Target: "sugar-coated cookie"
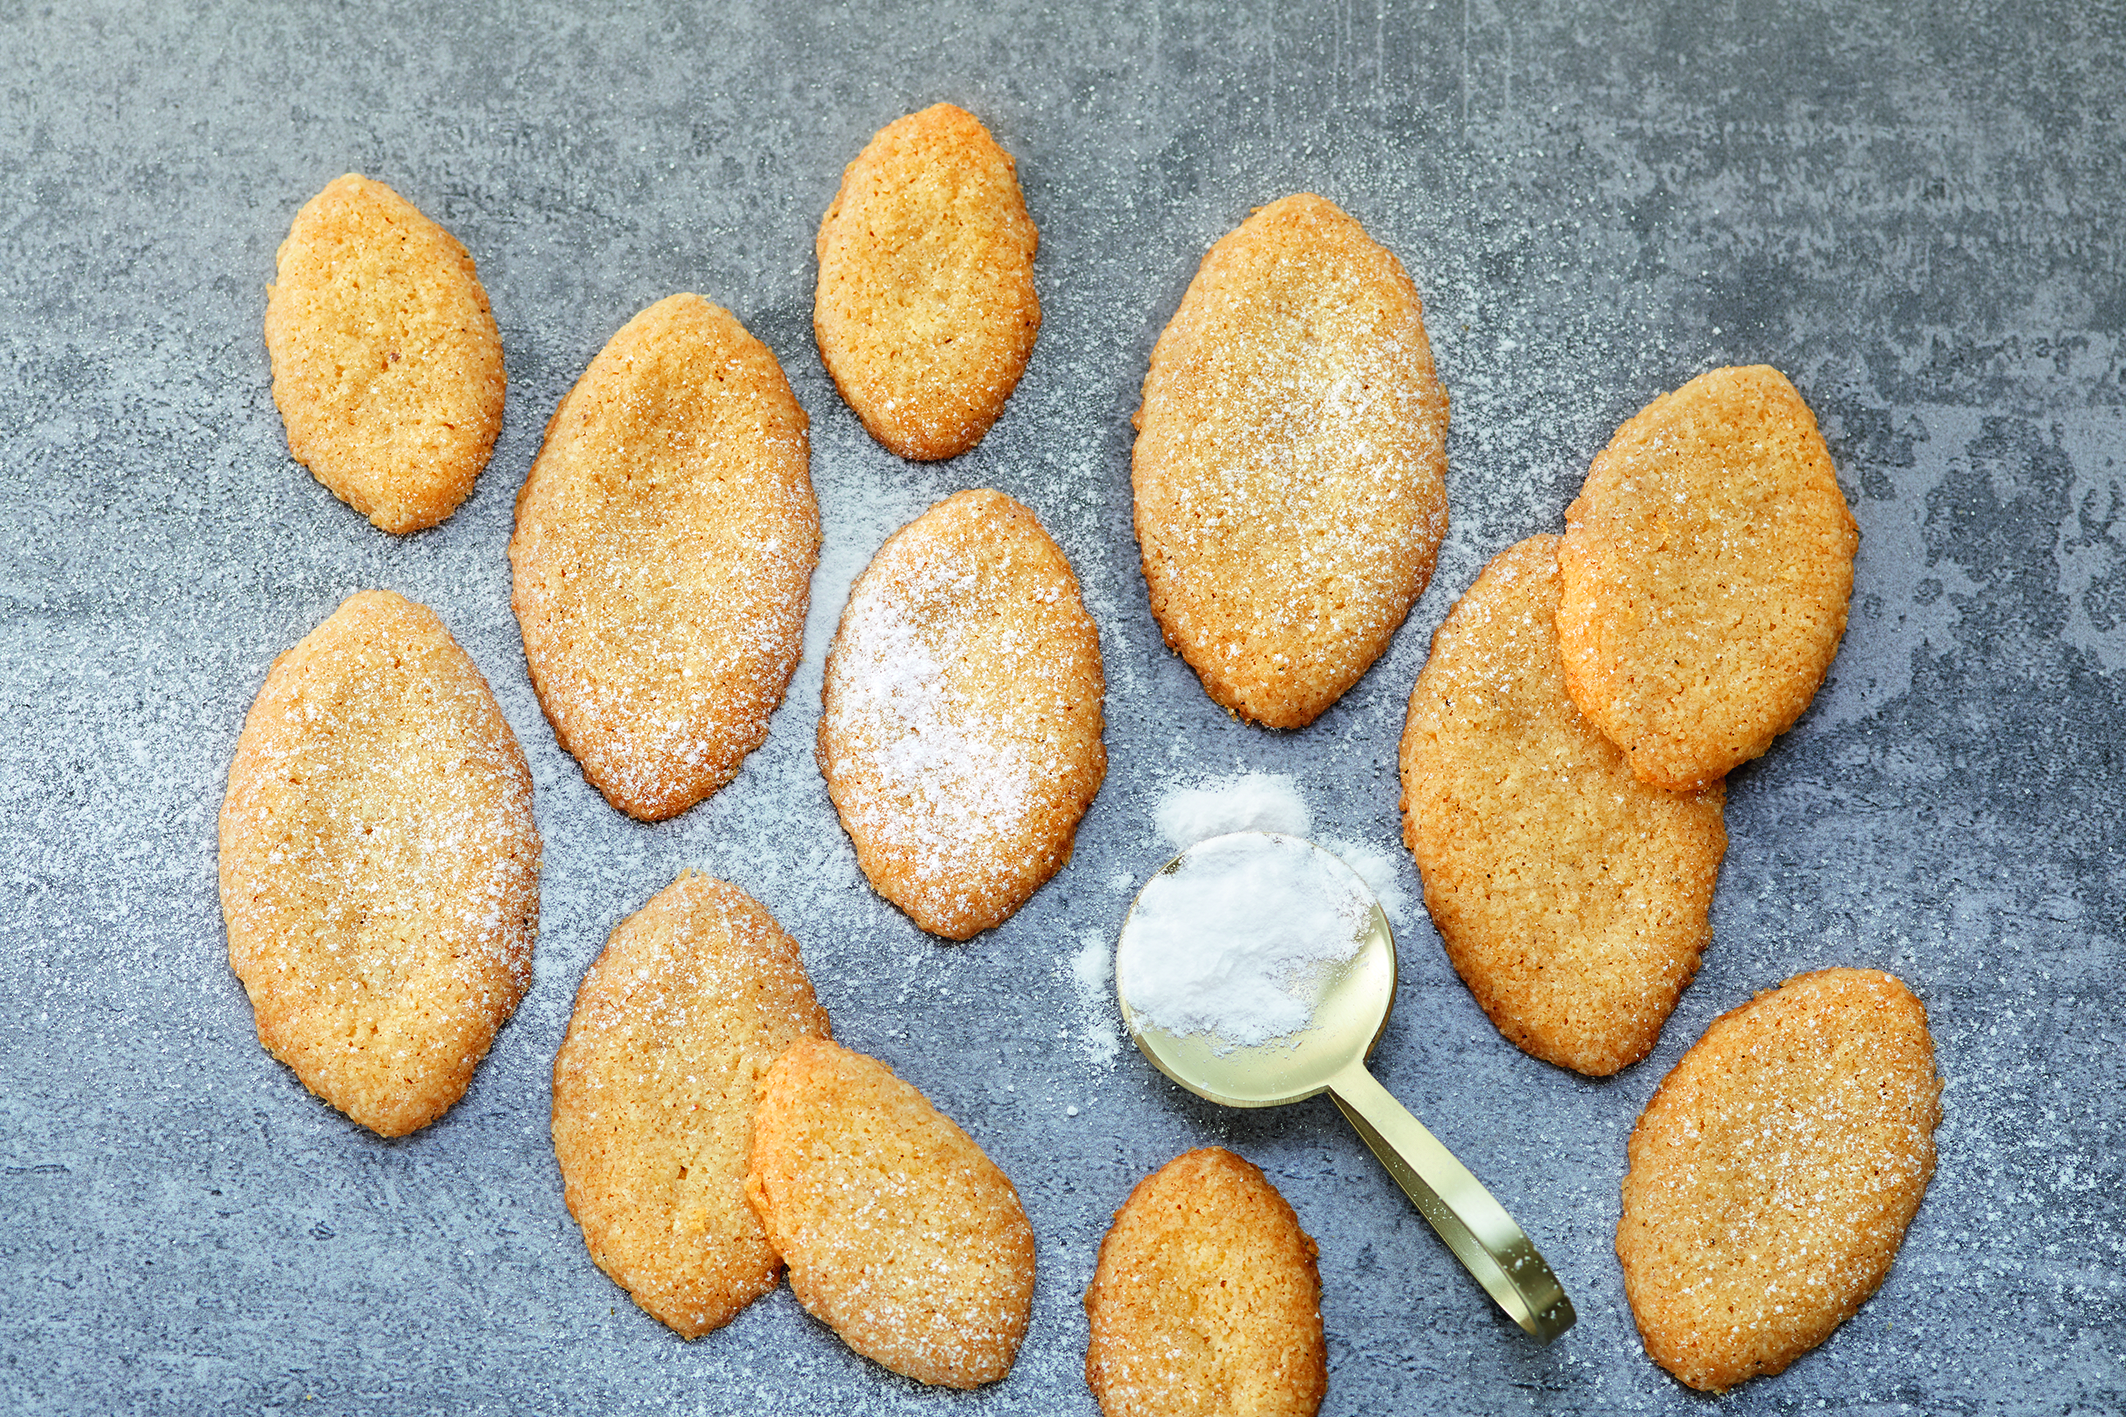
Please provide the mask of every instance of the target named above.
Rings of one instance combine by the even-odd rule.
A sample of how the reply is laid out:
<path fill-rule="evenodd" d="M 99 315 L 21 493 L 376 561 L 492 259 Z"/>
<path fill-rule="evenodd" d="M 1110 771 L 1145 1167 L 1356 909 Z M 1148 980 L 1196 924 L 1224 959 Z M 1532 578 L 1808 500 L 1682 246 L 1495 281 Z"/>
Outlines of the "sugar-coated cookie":
<path fill-rule="evenodd" d="M 1039 239 L 1018 185 L 1014 161 L 974 116 L 941 102 L 882 128 L 848 167 L 818 232 L 815 332 L 824 364 L 847 403 L 878 442 L 899 456 L 922 461 L 954 457 L 978 444 L 1002 411 L 1027 366 L 1042 317 L 1031 274 Z"/>
<path fill-rule="evenodd" d="M 1665 1079 L 1632 1133 L 1616 1244 L 1629 1300 L 1648 1355 L 1690 1387 L 1718 1392 L 1753 1376 L 1775 1374 L 1830 1336 L 1883 1282 L 1933 1172 L 1940 1089 L 1924 1007 L 1899 980 L 1879 971 L 1835 967 L 1800 976 L 1717 1019 Z"/>
<path fill-rule="evenodd" d="M 1701 787 L 1760 754 L 1803 713 L 1827 673 L 1845 628 L 1858 534 L 1813 415 L 1786 377 L 1768 366 L 1714 369 L 1655 401 L 1625 423 L 1592 465 L 1579 497 L 1570 505 L 1559 557 L 1564 587 L 1557 619 L 1568 690 L 1583 713 L 1624 750 L 1641 780 L 1675 791 Z"/>
<path fill-rule="evenodd" d="M 318 1096 L 381 1136 L 401 1136 L 434 1121 L 456 1101 L 531 981 L 541 854 L 530 775 L 514 735 L 479 672 L 432 611 L 387 590 L 359 591 L 274 663 L 239 736 L 220 819 L 220 890 L 232 965 L 252 1001 L 260 1042 Z"/>
<path fill-rule="evenodd" d="M 756 1089 L 775 1058 L 799 1036 L 826 1037 L 829 1030 L 795 943 L 757 902 L 735 886 L 692 872 L 685 872 L 619 925 L 581 983 L 566 1037 L 553 1066 L 552 1133 L 567 1204 L 596 1263 L 652 1315 L 689 1339 L 721 1326 L 776 1283 L 782 1264 L 744 1193 Z"/>
<path fill-rule="evenodd" d="M 559 741 L 611 805 L 640 820 L 660 820 L 683 812 L 729 781 L 762 741 L 797 663 L 821 533 L 809 472 L 808 422 L 773 355 L 727 312 L 690 293 L 653 303 L 619 330 L 557 408 L 519 498 L 510 547 L 514 605 L 534 688 Z"/>
<path fill-rule="evenodd" d="M 1256 1167 L 1228 1151 L 1208 1147 L 1183 1154 L 1135 1186 L 1100 1246 L 1095 1273 L 1084 1300 L 1090 1326 L 1086 1378 L 1106 1417 L 1308 1417 L 1319 1409 L 1326 1387 L 1326 1354 L 1315 1243 L 1301 1229 L 1291 1207 Z"/>
<path fill-rule="evenodd" d="M 273 395 L 284 421 L 291 453 L 335 494 L 386 532 L 405 533 L 433 526 L 448 517 L 469 493 L 499 433 L 505 397 L 505 371 L 499 333 L 471 257 L 456 239 L 384 184 L 350 173 L 335 180 L 301 208 L 278 252 L 276 281 L 268 285 L 265 335 L 273 369 Z"/>
<path fill-rule="evenodd" d="M 756 1112 L 746 1187 L 770 1238 L 785 1259 L 793 1293 L 856 1351 L 897 1372 L 926 1383 L 968 1389 L 999 1380 L 1011 1367 L 1029 1320 L 1035 1261 L 1034 1235 L 1011 1183 L 973 1140 L 881 1062 L 822 1040 L 801 1037 L 769 1069 Z"/>
<path fill-rule="evenodd" d="M 1403 834 L 1418 863 L 1429 910 L 1455 968 L 1492 1021 L 1509 1040 L 1538 1058 L 1591 1075 L 1611 1074 L 1648 1054 L 1710 940 L 1709 911 L 1725 842 L 1722 781 L 1685 794 L 1648 786 L 1635 779 L 1621 751 L 1582 717 L 1565 690 L 1554 621 L 1560 593 L 1555 536 L 1536 536 L 1498 555 L 1446 616 L 1412 694 L 1401 747 Z"/>
<path fill-rule="evenodd" d="M 1025 507 L 995 491 L 967 491 L 942 501 L 890 537 L 852 587 L 825 668 L 817 754 L 833 800 L 872 886 L 929 932 L 961 941 L 1008 918 L 1069 859 L 1078 822 L 1104 779 L 1103 678 L 1097 633 L 1064 555 Z"/>
<path fill-rule="evenodd" d="M 1435 377 L 1418 291 L 1395 258 L 1333 203 L 1300 193 L 1261 208 L 1211 248 L 1153 352 L 1138 413 L 1132 467 L 1136 528 L 1153 612 L 1170 647 L 1182 655 L 1217 704 L 1244 718 L 1276 729 L 1304 727 L 1337 700 L 1379 656 L 1428 582 L 1448 520 L 1445 486 L 1448 399 Z"/>

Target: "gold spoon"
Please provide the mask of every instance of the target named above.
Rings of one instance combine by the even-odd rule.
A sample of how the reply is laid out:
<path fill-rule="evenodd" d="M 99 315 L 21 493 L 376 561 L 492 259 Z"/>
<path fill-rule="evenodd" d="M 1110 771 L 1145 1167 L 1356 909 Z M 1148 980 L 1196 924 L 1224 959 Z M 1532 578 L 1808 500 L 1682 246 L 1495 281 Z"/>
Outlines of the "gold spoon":
<path fill-rule="evenodd" d="M 1254 1108 L 1298 1102 L 1325 1090 L 1428 1222 L 1501 1308 L 1535 1339 L 1546 1344 L 1575 1323 L 1574 1306 L 1531 1240 L 1472 1174 L 1365 1069 L 1364 1062 L 1385 1029 L 1397 982 L 1396 954 L 1388 919 L 1362 879 L 1336 856 L 1309 842 L 1263 833 L 1237 833 L 1193 845 L 1162 867 L 1138 894 L 1117 943 L 1115 976 L 1122 1014 L 1138 1047 L 1160 1071 L 1188 1090 L 1222 1105 Z M 1211 847 L 1218 851 L 1220 870 L 1229 870 L 1249 852 L 1287 850 L 1296 845 L 1317 854 L 1325 868 L 1363 901 L 1359 949 L 1348 961 L 1298 988 L 1312 996 L 1309 1021 L 1295 1033 L 1250 1046 L 1230 1044 L 1214 1032 L 1176 1034 L 1149 1022 L 1133 1005 L 1126 988 L 1135 927 L 1148 901 L 1173 888 L 1177 873 Z M 1201 940 L 1201 948 L 1217 948 L 1217 940 Z"/>

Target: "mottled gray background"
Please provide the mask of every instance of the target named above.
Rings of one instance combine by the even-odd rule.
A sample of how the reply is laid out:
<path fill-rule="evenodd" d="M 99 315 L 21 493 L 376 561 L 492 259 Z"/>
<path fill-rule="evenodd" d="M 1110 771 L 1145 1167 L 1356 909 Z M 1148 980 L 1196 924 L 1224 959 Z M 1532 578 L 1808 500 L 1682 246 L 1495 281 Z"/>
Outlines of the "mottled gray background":
<path fill-rule="evenodd" d="M 2120 865 L 2126 421 L 2126 14 L 2119 5 L 1950 4 L 1891 18 L 1862 5 L 1354 4 L 710 8 L 339 4 L 295 16 L 260 7 L 0 4 L 0 1372 L 0 1406 L 21 1411 L 1088 1413 L 1079 1299 L 1109 1215 L 1137 1179 L 1191 1144 L 1224 1142 L 1263 1166 L 1320 1242 L 1333 1412 L 1707 1411 L 1641 1354 L 1611 1251 L 1626 1133 L 1661 1077 L 1714 1016 L 1797 971 L 1841 962 L 1893 969 L 1928 1002 L 1946 1083 L 1939 1172 L 1884 1290 L 1819 1351 L 1719 1402 L 1723 1412 L 2115 1412 L 2126 1402 Z M 1557 1072 L 1502 1043 L 1449 970 L 1420 908 L 1404 920 L 1400 1003 L 1376 1067 L 1534 1233 L 1579 1303 L 1579 1328 L 1540 1350 L 1494 1313 L 1326 1103 L 1232 1115 L 1185 1097 L 1132 1054 L 1100 1056 L 1112 1005 L 1081 995 L 1066 966 L 1164 854 L 1150 817 L 1168 790 L 1244 766 L 1294 775 L 1324 837 L 1395 846 L 1397 733 L 1433 627 L 1491 554 L 1560 521 L 1592 455 L 1643 402 L 1709 367 L 1764 360 L 1787 370 L 1818 413 L 1863 531 L 1851 628 L 1827 686 L 1798 727 L 1732 780 L 1713 948 L 1652 1058 L 1604 1083 Z M 976 1395 L 926 1391 L 855 1357 L 780 1289 L 719 1334 L 682 1344 L 594 1269 L 564 1208 L 547 1131 L 548 1072 L 580 975 L 615 922 L 689 864 L 741 882 L 801 940 L 840 1038 L 888 1060 L 973 1133 L 1019 1185 L 1041 1244 L 1035 1322 L 1010 1379 Z M 362 586 L 388 585 L 435 606 L 489 678 L 531 760 L 546 851 L 537 983 L 457 1109 L 423 1134 L 383 1143 L 316 1101 L 260 1049 L 226 954 L 215 889 L 215 818 L 238 725 L 273 656 Z M 1453 410 L 1450 534 L 1434 582 L 1382 662 L 1311 729 L 1279 736 L 1229 722 L 1158 641 L 1129 533 L 1128 421 L 1151 346 L 1206 246 L 1261 203 L 1300 188 L 1330 195 L 1400 255 L 1420 285 Z M 804 665 L 766 746 L 712 802 L 657 828 L 610 812 L 556 746 L 528 686 L 503 560 L 513 500 L 554 403 L 629 314 L 681 288 L 730 306 L 778 355 L 810 414 L 827 538 Z M 967 485 L 996 485 L 1031 505 L 1075 562 L 1104 639 L 1112 767 L 1070 867 L 1009 924 L 961 948 L 927 940 L 864 886 L 811 762 L 821 651 L 849 578 L 893 526 Z M 402 540 L 373 531 L 287 458 L 259 328 L 275 249 L 299 203 L 348 168 L 389 181 L 472 250 L 503 330 L 511 388 L 501 440 L 470 501 L 440 529 Z M 1038 225 L 1045 324 L 1026 380 L 986 443 L 952 464 L 903 465 L 866 438 L 823 377 L 809 327 L 813 233 L 844 165 L 885 121 L 944 97 L 974 110 L 1014 154 Z"/>

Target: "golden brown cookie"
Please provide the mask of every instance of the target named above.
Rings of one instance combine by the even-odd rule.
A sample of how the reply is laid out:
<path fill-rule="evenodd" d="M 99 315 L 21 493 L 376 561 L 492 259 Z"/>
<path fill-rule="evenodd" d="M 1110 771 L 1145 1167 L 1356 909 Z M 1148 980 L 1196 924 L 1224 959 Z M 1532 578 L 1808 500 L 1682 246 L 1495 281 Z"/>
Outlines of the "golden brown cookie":
<path fill-rule="evenodd" d="M 960 941 L 1007 919 L 1070 858 L 1076 826 L 1104 778 L 1103 679 L 1097 633 L 1066 559 L 1029 510 L 1000 492 L 966 491 L 947 499 L 890 537 L 852 587 L 825 669 L 818 755 L 833 800 L 872 886 L 929 932 Z"/>
<path fill-rule="evenodd" d="M 1628 1296 L 1648 1355 L 1690 1387 L 1718 1392 L 1752 1376 L 1775 1374 L 1830 1336 L 1883 1282 L 1933 1172 L 1940 1089 L 1924 1007 L 1898 979 L 1878 971 L 1836 967 L 1802 975 L 1717 1019 L 1665 1079 L 1632 1133 L 1616 1244 Z"/>
<path fill-rule="evenodd" d="M 358 592 L 274 663 L 239 736 L 220 819 L 220 890 L 232 966 L 251 998 L 261 1043 L 320 1097 L 381 1136 L 401 1136 L 436 1120 L 464 1093 L 478 1063 L 530 984 L 542 846 L 533 818 L 533 785 L 516 740 L 481 675 L 431 610 L 386 590 Z"/>
<path fill-rule="evenodd" d="M 1135 1186 L 1100 1246 L 1094 1279 L 1083 1300 L 1091 1328 L 1086 1378 L 1106 1417 L 1309 1417 L 1319 1409 L 1326 1388 L 1326 1355 L 1315 1244 L 1300 1228 L 1293 1210 L 1256 1167 L 1226 1150 L 1208 1147 L 1183 1154 Z"/>
<path fill-rule="evenodd" d="M 1035 1263 L 1034 1236 L 1011 1182 L 963 1131 L 881 1062 L 822 1040 L 801 1038 L 769 1069 L 756 1112 L 746 1190 L 787 1267 L 792 1290 L 808 1310 L 839 1333 L 852 1349 L 897 1372 L 928 1384 L 967 1389 L 1002 1379 L 1011 1367 L 1029 1319 Z"/>
<path fill-rule="evenodd" d="M 947 102 L 897 120 L 878 132 L 849 166 L 819 229 L 815 331 L 824 364 L 842 395 L 875 439 L 898 456 L 922 461 L 954 457 L 978 444 L 1001 412 L 1027 366 L 1042 317 L 1031 274 L 1039 239 L 1019 189 L 1013 160 L 973 116 Z"/>
<path fill-rule="evenodd" d="M 543 447 L 519 494 L 510 552 L 515 607 L 533 684 L 558 740 L 610 804 L 643 821 L 682 813 L 730 780 L 762 741 L 797 663 L 821 534 L 809 472 L 808 422 L 773 355 L 728 313 L 694 294 L 657 301 L 616 333 L 552 416 Z"/>
<path fill-rule="evenodd" d="M 685 872 L 616 928 L 579 988 L 573 1016 L 553 1069 L 552 1133 L 568 1206 L 596 1263 L 645 1310 L 689 1340 L 722 1325 L 775 1284 L 782 1264 L 744 1193 L 756 1090 L 774 1059 L 799 1036 L 827 1037 L 828 1019 L 816 1001 L 797 945 L 745 891 L 701 874 Z"/>
<path fill-rule="evenodd" d="M 335 180 L 301 208 L 277 256 L 277 281 L 268 285 L 265 336 L 272 362 L 274 398 L 283 418 L 292 454 L 335 494 L 386 532 L 405 533 L 433 526 L 448 517 L 470 492 L 499 432 L 504 405 L 505 373 L 499 333 L 471 258 L 460 243 L 387 186 L 351 172 Z"/>
<path fill-rule="evenodd" d="M 1133 453 L 1135 524 L 1153 611 L 1169 647 L 1181 653 L 1216 704 L 1269 728 L 1304 727 L 1338 699 L 1381 654 L 1429 580 L 1448 519 L 1445 485 L 1448 401 L 1434 374 L 1418 291 L 1397 260 L 1333 203 L 1301 193 L 1260 208 L 1210 250 L 1151 356 Z"/>
<path fill-rule="evenodd" d="M 1648 1054 L 1710 941 L 1709 910 L 1725 845 L 1722 781 L 1691 793 L 1673 793 L 1638 782 L 1620 750 L 1583 718 L 1566 693 L 1554 626 L 1559 588 L 1555 536 L 1536 536 L 1498 555 L 1446 616 L 1411 697 L 1401 749 L 1405 840 L 1417 859 L 1429 910 L 1455 968 L 1501 1033 L 1535 1057 L 1591 1075 L 1611 1074 Z"/>
<path fill-rule="evenodd" d="M 1704 786 L 1765 751 L 1805 710 L 1829 668 L 1845 628 L 1858 533 L 1812 413 L 1783 374 L 1766 366 L 1714 369 L 1655 401 L 1625 423 L 1593 463 L 1579 497 L 1570 506 L 1559 556 L 1564 591 L 1557 617 L 1568 690 L 1583 713 L 1624 750 L 1641 780 L 1675 791 Z"/>

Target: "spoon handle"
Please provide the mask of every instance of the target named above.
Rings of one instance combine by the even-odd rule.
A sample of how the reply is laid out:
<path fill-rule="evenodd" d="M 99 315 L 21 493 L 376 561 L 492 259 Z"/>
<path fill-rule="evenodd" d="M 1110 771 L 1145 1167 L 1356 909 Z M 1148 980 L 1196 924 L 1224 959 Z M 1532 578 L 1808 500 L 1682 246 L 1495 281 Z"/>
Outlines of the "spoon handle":
<path fill-rule="evenodd" d="M 1576 1317 L 1572 1303 L 1531 1240 L 1473 1175 L 1360 1064 L 1355 1062 L 1329 1082 L 1332 1099 L 1426 1219 L 1493 1299 L 1531 1336 L 1545 1344 L 1571 1328 Z"/>

